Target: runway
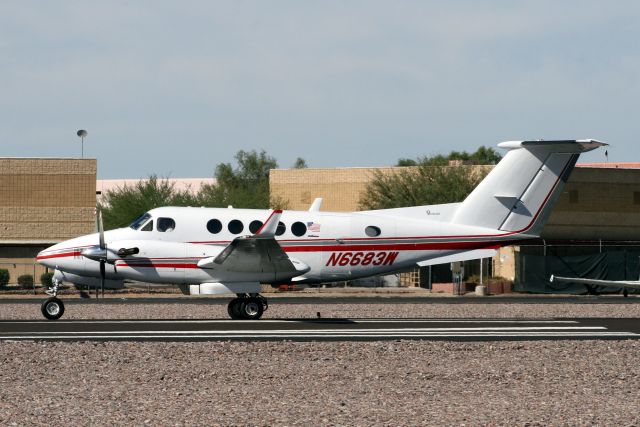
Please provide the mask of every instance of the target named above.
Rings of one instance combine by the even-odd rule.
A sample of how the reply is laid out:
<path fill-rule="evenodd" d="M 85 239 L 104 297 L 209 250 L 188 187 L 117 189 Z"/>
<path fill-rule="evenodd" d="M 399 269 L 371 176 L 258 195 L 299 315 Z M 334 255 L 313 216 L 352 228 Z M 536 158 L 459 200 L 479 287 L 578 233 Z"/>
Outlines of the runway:
<path fill-rule="evenodd" d="M 433 340 L 466 341 L 490 341 L 603 339 L 640 339 L 640 319 L 577 318 L 573 319 L 526 320 L 484 319 L 300 319 L 245 321 L 221 320 L 120 320 L 0 321 L 0 340 L 91 341 L 325 341 Z"/>

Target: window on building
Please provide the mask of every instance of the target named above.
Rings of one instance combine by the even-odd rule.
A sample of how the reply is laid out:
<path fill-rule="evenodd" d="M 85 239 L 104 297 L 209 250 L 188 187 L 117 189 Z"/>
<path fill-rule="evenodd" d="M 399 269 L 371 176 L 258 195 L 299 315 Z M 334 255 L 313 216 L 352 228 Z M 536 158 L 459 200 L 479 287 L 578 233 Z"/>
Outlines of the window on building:
<path fill-rule="evenodd" d="M 367 226 L 365 229 L 365 234 L 370 237 L 376 237 L 380 235 L 381 234 L 381 230 L 379 227 L 375 226 Z"/>
<path fill-rule="evenodd" d="M 210 233 L 215 234 L 219 233 L 222 229 L 222 222 L 217 219 L 212 219 L 207 222 L 207 229 Z"/>
<path fill-rule="evenodd" d="M 176 225 L 175 221 L 171 218 L 158 218 L 157 223 L 157 231 L 162 232 L 170 232 L 174 230 Z"/>
<path fill-rule="evenodd" d="M 263 222 L 258 220 L 253 220 L 249 225 L 249 229 L 252 234 L 254 234 L 263 226 Z"/>
<path fill-rule="evenodd" d="M 239 220 L 235 219 L 231 221 L 230 221 L 228 225 L 228 230 L 233 234 L 238 234 L 242 232 L 244 228 L 244 227 L 243 223 Z"/>
<path fill-rule="evenodd" d="M 294 222 L 291 227 L 291 231 L 294 235 L 299 237 L 304 235 L 306 233 L 307 229 L 306 225 L 304 223 L 300 222 Z"/>
<path fill-rule="evenodd" d="M 279 222 L 276 231 L 276 236 L 278 236 L 283 235 L 286 231 L 286 226 L 283 222 Z"/>

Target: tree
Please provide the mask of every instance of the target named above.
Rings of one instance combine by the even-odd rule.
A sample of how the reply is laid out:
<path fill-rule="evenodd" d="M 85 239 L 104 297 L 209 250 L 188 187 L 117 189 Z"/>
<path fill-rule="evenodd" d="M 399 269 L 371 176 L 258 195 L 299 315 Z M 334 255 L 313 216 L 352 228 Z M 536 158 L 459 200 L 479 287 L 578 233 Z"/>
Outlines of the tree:
<path fill-rule="evenodd" d="M 400 158 L 397 163 L 396 166 L 401 167 L 413 166 L 417 166 L 417 161 L 413 159 L 404 158 Z"/>
<path fill-rule="evenodd" d="M 462 161 L 466 164 L 479 165 L 494 165 L 498 163 L 502 157 L 497 151 L 490 147 L 480 146 L 475 152 L 471 153 L 464 151 L 460 152 L 456 151 L 452 151 L 447 155 L 437 154 L 439 155 L 421 157 L 417 160 L 402 158 L 397 161 L 397 166 L 415 166 L 420 165 L 443 166 L 447 166 L 451 160 L 458 160 Z"/>
<path fill-rule="evenodd" d="M 216 183 L 211 185 L 203 185 L 198 195 L 199 204 L 204 206 L 217 207 L 225 207 L 230 205 L 237 208 L 255 208 L 284 207 L 283 200 L 270 200 L 269 191 L 269 170 L 277 168 L 277 162 L 275 158 L 268 156 L 264 150 L 259 153 L 255 151 L 246 151 L 240 150 L 235 157 L 238 166 L 234 169 L 230 163 L 222 163 L 217 166 L 215 173 Z"/>
<path fill-rule="evenodd" d="M 156 175 L 152 175 L 147 179 L 138 181 L 136 184 L 107 191 L 98 207 L 102 210 L 105 229 L 112 229 L 126 226 L 137 216 L 151 209 L 162 206 L 192 206 L 197 204 L 197 199 L 187 191 L 179 191 L 175 189 L 173 184 L 166 178 L 159 179 Z"/>
<path fill-rule="evenodd" d="M 298 157 L 295 162 L 293 166 L 294 169 L 304 169 L 308 167 L 307 163 L 306 162 L 303 158 L 299 157 Z"/>
<path fill-rule="evenodd" d="M 468 166 L 432 166 L 426 162 L 417 166 L 389 174 L 376 171 L 373 179 L 368 185 L 364 195 L 359 202 L 360 208 L 366 210 L 426 205 L 457 202 L 462 201 L 471 192 L 487 173 L 489 169 L 480 169 Z"/>

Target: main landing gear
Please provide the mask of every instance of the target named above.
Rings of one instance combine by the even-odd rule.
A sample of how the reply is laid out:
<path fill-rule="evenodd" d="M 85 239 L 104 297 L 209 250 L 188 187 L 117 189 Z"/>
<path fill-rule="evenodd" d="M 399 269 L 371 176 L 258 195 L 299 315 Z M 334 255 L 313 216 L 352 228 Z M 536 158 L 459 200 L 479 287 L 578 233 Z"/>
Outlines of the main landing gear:
<path fill-rule="evenodd" d="M 228 312 L 230 317 L 235 320 L 256 320 L 260 319 L 262 315 L 268 308 L 268 304 L 266 298 L 258 294 L 238 294 L 238 297 L 231 300 L 228 306 Z"/>
<path fill-rule="evenodd" d="M 50 297 L 42 303 L 41 308 L 42 313 L 44 317 L 50 320 L 56 320 L 60 318 L 64 313 L 65 308 L 62 300 L 57 298 L 57 294 L 60 284 L 59 280 L 53 279 L 52 281 L 52 285 L 46 292 Z"/>

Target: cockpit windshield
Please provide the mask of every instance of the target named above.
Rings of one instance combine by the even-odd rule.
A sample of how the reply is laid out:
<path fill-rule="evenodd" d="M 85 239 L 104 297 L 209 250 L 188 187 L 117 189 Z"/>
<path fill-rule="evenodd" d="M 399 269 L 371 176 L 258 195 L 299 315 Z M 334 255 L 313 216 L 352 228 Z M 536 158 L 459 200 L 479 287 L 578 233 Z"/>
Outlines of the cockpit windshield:
<path fill-rule="evenodd" d="M 148 213 L 144 213 L 137 218 L 131 223 L 129 227 L 135 230 L 137 230 L 151 218 L 151 215 Z"/>

